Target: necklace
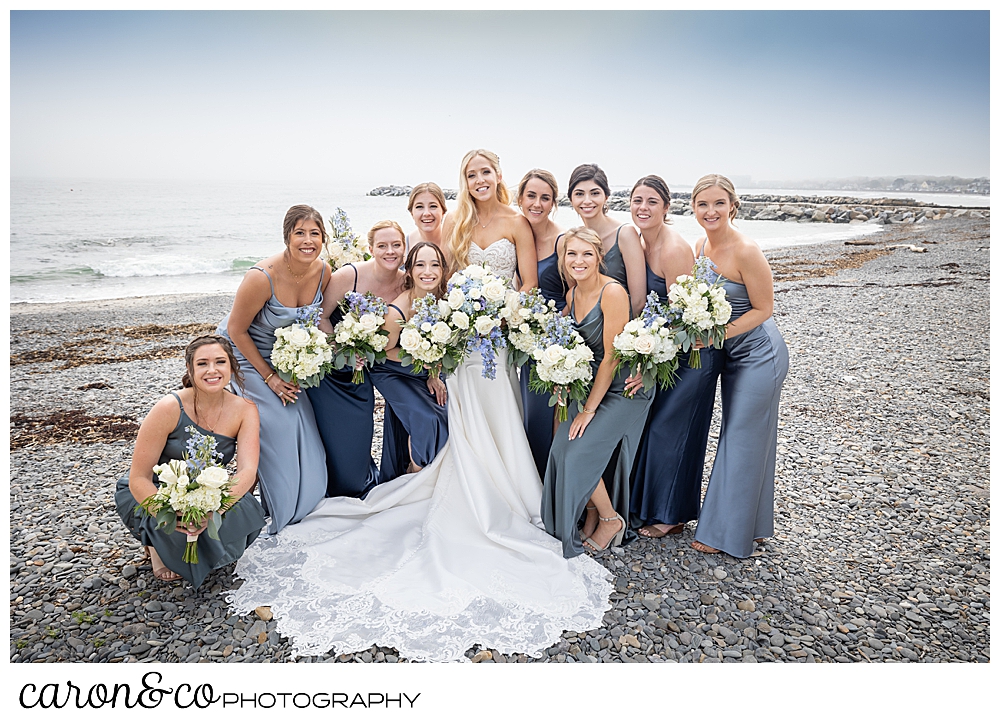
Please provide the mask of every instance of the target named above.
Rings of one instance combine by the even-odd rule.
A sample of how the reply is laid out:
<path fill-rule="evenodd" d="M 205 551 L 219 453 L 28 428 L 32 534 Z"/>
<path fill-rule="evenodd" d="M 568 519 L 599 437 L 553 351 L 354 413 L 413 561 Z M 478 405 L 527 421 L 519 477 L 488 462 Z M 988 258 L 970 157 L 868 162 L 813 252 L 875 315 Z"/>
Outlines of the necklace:
<path fill-rule="evenodd" d="M 485 228 L 490 224 L 497 214 L 496 210 L 491 216 L 488 222 L 484 224 L 480 224 L 481 228 Z M 477 212 L 477 221 L 479 220 L 478 215 L 479 217 L 478 210 Z"/>
<path fill-rule="evenodd" d="M 224 399 L 222 404 L 219 405 L 215 420 L 210 424 L 207 423 L 207 417 L 205 423 L 200 425 L 201 426 L 210 431 L 214 432 L 214 426 L 217 425 L 220 420 L 224 404 Z M 196 420 L 201 420 L 201 416 L 198 410 L 198 396 L 195 391 L 194 398 L 194 409 Z"/>
<path fill-rule="evenodd" d="M 286 266 L 286 268 L 296 284 L 299 284 L 299 281 L 308 273 L 308 269 L 301 274 L 295 274 L 291 269 L 287 257 L 283 254 L 283 260 Z"/>

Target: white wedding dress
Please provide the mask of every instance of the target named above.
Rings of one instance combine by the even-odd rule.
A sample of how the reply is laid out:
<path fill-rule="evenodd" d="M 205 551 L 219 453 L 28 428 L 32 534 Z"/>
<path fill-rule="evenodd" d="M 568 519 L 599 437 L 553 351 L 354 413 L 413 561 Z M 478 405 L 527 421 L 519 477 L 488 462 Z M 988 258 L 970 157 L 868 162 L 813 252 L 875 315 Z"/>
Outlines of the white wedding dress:
<path fill-rule="evenodd" d="M 536 656 L 557 641 L 564 630 L 588 630 L 601 626 L 612 589 L 606 569 L 586 555 L 564 560 L 561 543 L 544 531 L 540 518 L 541 485 L 522 426 L 519 395 L 506 372 L 506 357 L 498 358 L 496 380 L 483 379 L 481 358 L 476 354 L 447 379 L 449 440 L 432 463 L 418 473 L 404 476 L 375 487 L 365 499 L 327 498 L 299 523 L 287 526 L 274 537 L 258 540 L 241 558 L 235 572 L 245 583 L 227 596 L 234 611 L 248 613 L 258 606 L 270 606 L 280 633 L 290 638 L 295 655 L 355 652 L 377 645 L 396 648 L 405 659 L 432 661 L 466 660 L 464 653 L 473 646 Z M 469 263 L 488 262 L 493 271 L 512 279 L 517 261 L 513 243 L 503 238 L 483 251 L 473 244 Z"/>

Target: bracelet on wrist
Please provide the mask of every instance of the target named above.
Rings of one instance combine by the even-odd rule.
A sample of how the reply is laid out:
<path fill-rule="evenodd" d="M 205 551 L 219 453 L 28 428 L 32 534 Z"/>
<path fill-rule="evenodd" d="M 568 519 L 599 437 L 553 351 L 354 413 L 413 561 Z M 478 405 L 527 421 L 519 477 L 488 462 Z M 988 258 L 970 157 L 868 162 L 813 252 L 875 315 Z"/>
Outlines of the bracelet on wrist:
<path fill-rule="evenodd" d="M 275 372 L 272 371 L 268 376 L 264 378 L 264 381 L 266 385 L 270 378 L 274 376 Z"/>
<path fill-rule="evenodd" d="M 581 413 L 588 414 L 595 414 L 597 410 L 590 410 L 585 407 L 581 410 Z"/>

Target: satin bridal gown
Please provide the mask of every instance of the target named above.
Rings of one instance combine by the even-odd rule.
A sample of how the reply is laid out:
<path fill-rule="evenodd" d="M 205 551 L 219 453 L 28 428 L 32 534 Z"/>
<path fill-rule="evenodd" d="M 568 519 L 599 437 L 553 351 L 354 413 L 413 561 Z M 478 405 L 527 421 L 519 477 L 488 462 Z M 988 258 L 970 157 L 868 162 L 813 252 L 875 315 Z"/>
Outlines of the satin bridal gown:
<path fill-rule="evenodd" d="M 262 605 L 270 605 L 281 634 L 290 637 L 296 656 L 361 651 L 374 645 L 395 647 L 405 659 L 432 661 L 466 660 L 464 653 L 473 646 L 536 656 L 556 642 L 564 630 L 587 630 L 601 626 L 612 589 L 607 570 L 586 555 L 564 560 L 560 542 L 543 531 L 540 515 L 542 487 L 522 425 L 517 387 L 504 372 L 506 359 L 497 359 L 497 379 L 483 379 L 481 356 L 474 354 L 447 379 L 449 440 L 429 466 L 419 472 L 377 486 L 364 498 L 326 498 L 307 518 L 248 548 L 235 570 L 245 583 L 227 597 L 234 610 L 245 614 Z M 493 271 L 512 278 L 517 264 L 514 243 L 502 238 L 483 251 L 472 245 L 470 263 L 488 262 Z"/>

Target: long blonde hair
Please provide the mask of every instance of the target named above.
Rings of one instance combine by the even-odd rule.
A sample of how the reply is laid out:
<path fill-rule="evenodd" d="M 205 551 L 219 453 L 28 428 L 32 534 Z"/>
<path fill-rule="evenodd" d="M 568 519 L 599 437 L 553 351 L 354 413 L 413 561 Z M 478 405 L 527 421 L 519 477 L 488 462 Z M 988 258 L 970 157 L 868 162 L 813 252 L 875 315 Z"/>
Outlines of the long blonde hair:
<path fill-rule="evenodd" d="M 468 266 L 468 254 L 474 233 L 475 219 L 478 219 L 475 204 L 468 190 L 468 183 L 465 176 L 468 165 L 476 157 L 483 157 L 490 165 L 497 175 L 496 197 L 502 205 L 510 205 L 511 200 L 509 191 L 503 182 L 499 156 L 492 152 L 484 149 L 474 149 L 465 154 L 461 162 L 459 183 L 457 191 L 456 208 L 453 215 L 454 223 L 451 235 L 447 242 L 449 253 L 457 270 Z"/>
<path fill-rule="evenodd" d="M 728 196 L 731 204 L 731 208 L 729 214 L 729 220 L 732 221 L 736 218 L 741 203 L 731 180 L 726 177 L 719 174 L 708 174 L 699 179 L 693 188 L 690 197 L 692 210 L 693 209 L 695 200 L 698 194 L 711 187 L 717 187 L 723 190 Z"/>

